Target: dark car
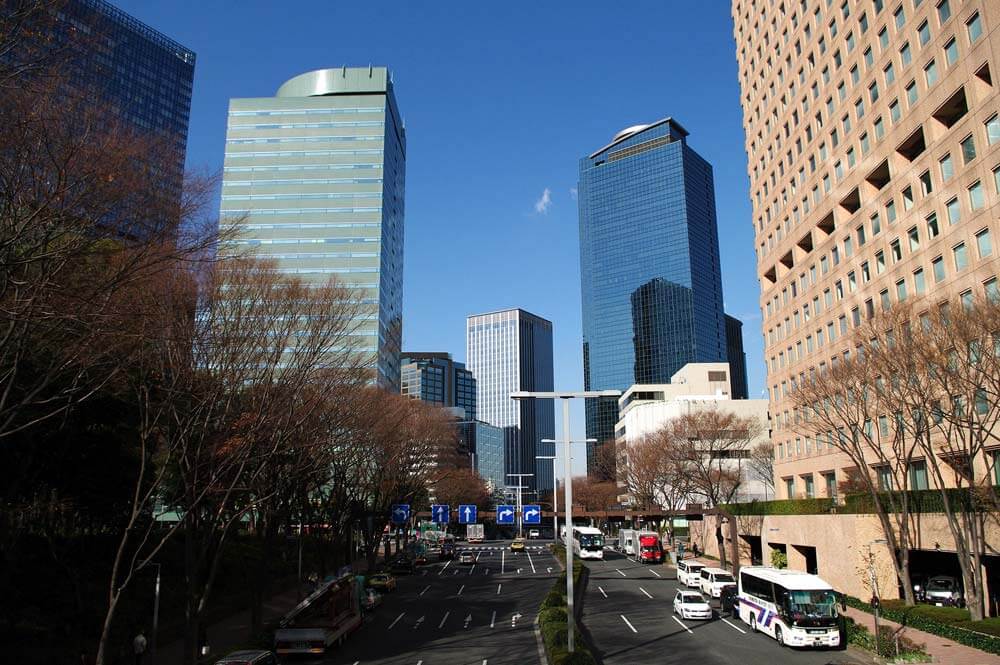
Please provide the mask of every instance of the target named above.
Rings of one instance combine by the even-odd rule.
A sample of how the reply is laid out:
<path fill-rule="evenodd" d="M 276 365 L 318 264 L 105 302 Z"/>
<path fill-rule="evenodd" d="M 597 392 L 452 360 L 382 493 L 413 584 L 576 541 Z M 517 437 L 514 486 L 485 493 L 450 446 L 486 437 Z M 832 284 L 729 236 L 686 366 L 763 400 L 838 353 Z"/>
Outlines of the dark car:
<path fill-rule="evenodd" d="M 441 546 L 439 554 L 439 559 L 442 560 L 450 559 L 454 559 L 455 553 L 455 549 L 453 544 L 446 543 Z"/>
<path fill-rule="evenodd" d="M 216 662 L 216 665 L 277 665 L 278 662 L 273 652 L 261 650 L 242 650 L 233 652 Z"/>
<path fill-rule="evenodd" d="M 726 584 L 720 588 L 720 595 L 721 611 L 732 616 L 737 613 L 738 595 L 738 588 L 736 584 Z"/>
<path fill-rule="evenodd" d="M 414 563 L 409 557 L 400 557 L 395 559 L 391 562 L 389 567 L 391 572 L 397 574 L 412 574 L 414 571 Z"/>

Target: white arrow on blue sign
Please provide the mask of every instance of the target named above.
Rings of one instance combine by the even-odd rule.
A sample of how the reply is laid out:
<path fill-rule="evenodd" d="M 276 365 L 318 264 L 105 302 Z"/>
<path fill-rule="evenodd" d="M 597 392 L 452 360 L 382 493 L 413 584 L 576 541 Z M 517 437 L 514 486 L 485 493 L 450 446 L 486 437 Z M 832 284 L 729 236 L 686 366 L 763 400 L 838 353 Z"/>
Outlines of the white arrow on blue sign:
<path fill-rule="evenodd" d="M 472 504 L 463 504 L 459 506 L 458 514 L 459 512 L 459 522 L 462 524 L 473 524 L 477 522 L 477 506 Z"/>
<path fill-rule="evenodd" d="M 498 505 L 496 509 L 496 519 L 498 524 L 514 524 L 514 517 L 515 513 L 514 506 L 508 505 Z"/>
<path fill-rule="evenodd" d="M 393 523 L 400 524 L 404 523 L 409 520 L 410 512 L 410 504 L 393 504 L 391 511 L 391 518 Z"/>
<path fill-rule="evenodd" d="M 528 524 L 541 524 L 541 513 L 540 506 L 536 505 L 525 505 L 523 508 L 523 523 Z"/>
<path fill-rule="evenodd" d="M 450 520 L 450 506 L 447 504 L 434 504 L 432 507 L 432 522 L 442 524 L 448 523 Z"/>

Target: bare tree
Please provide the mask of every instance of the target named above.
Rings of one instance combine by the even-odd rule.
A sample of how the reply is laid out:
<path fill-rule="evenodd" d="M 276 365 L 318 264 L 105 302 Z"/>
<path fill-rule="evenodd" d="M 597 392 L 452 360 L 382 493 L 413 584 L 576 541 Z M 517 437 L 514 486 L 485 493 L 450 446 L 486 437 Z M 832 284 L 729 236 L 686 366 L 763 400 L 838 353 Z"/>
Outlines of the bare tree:
<path fill-rule="evenodd" d="M 747 460 L 748 469 L 755 479 L 763 483 L 773 497 L 775 493 L 774 472 L 774 446 L 770 439 L 759 443 L 753 447 Z"/>

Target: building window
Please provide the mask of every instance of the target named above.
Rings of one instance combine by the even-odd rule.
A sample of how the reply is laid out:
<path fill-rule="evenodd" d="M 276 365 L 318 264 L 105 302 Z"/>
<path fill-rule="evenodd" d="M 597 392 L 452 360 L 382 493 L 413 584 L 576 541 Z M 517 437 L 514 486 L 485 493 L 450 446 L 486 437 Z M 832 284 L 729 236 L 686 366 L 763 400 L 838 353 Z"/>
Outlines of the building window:
<path fill-rule="evenodd" d="M 943 259 L 943 257 L 939 256 L 932 260 L 932 267 L 935 283 L 941 283 L 945 278 L 945 269 Z"/>
<path fill-rule="evenodd" d="M 895 222 L 897 216 L 896 213 L 895 204 L 893 200 L 890 200 L 885 206 L 885 210 L 887 219 L 887 223 L 891 225 Z"/>
<path fill-rule="evenodd" d="M 890 246 L 893 263 L 896 263 L 902 260 L 901 248 L 900 243 L 898 239 L 894 239 L 890 244 Z"/>
<path fill-rule="evenodd" d="M 907 295 L 905 280 L 900 280 L 896 282 L 896 297 L 898 302 L 905 302 Z"/>
<path fill-rule="evenodd" d="M 960 143 L 963 157 L 963 163 L 967 164 L 976 157 L 976 150 L 973 136 L 969 135 Z"/>
<path fill-rule="evenodd" d="M 814 498 L 814 485 L 813 474 L 808 474 L 803 476 L 804 483 L 805 487 L 805 494 L 808 499 Z"/>
<path fill-rule="evenodd" d="M 956 270 L 960 271 L 964 269 L 968 266 L 968 256 L 966 247 L 964 243 L 960 243 L 953 248 L 953 256 Z"/>
<path fill-rule="evenodd" d="M 988 146 L 1000 142 L 1000 115 L 995 114 L 985 122 L 987 133 Z"/>
<path fill-rule="evenodd" d="M 927 196 L 929 194 L 933 192 L 933 185 L 931 175 L 928 169 L 922 173 L 919 177 L 921 185 L 921 191 L 923 196 Z"/>
<path fill-rule="evenodd" d="M 885 262 L 885 257 L 883 251 L 879 250 L 875 255 L 876 263 L 876 274 L 878 275 L 882 274 L 885 270 L 886 263 Z"/>
<path fill-rule="evenodd" d="M 984 206 L 984 196 L 980 180 L 976 182 L 968 188 L 970 205 L 970 209 L 975 212 Z"/>
<path fill-rule="evenodd" d="M 912 59 L 912 55 L 910 47 L 908 43 L 904 43 L 900 50 L 901 63 L 904 68 L 909 65 Z"/>
<path fill-rule="evenodd" d="M 943 0 L 937 4 L 937 11 L 940 25 L 941 24 L 945 23 L 951 15 L 949 0 Z"/>
<path fill-rule="evenodd" d="M 958 222 L 961 217 L 960 205 L 957 198 L 951 198 L 946 204 L 946 208 L 948 219 L 950 224 L 954 224 Z"/>
<path fill-rule="evenodd" d="M 982 28 L 981 19 L 978 12 L 967 21 L 966 25 L 970 43 L 974 43 L 982 36 Z"/>
<path fill-rule="evenodd" d="M 991 302 L 996 303 L 1000 300 L 1000 284 L 995 276 L 984 282 L 984 289 L 986 296 Z"/>
<path fill-rule="evenodd" d="M 867 131 L 860 136 L 860 143 L 862 154 L 865 155 L 869 152 L 870 148 L 870 143 Z M 876 119 L 876 126 L 881 124 L 881 118 Z"/>
<path fill-rule="evenodd" d="M 945 45 L 944 50 L 947 64 L 950 66 L 954 64 L 958 60 L 959 52 L 956 38 L 953 38 Z"/>
<path fill-rule="evenodd" d="M 901 29 L 905 22 L 905 13 L 901 4 L 893 14 L 895 26 L 897 30 Z"/>
<path fill-rule="evenodd" d="M 935 61 L 931 60 L 924 68 L 925 78 L 927 86 L 930 87 L 936 83 L 938 79 L 938 75 Z"/>
<path fill-rule="evenodd" d="M 916 295 L 923 295 L 926 291 L 926 286 L 924 272 L 922 268 L 920 268 L 913 272 L 914 280 L 914 290 Z"/>
<path fill-rule="evenodd" d="M 916 250 L 920 247 L 919 234 L 919 229 L 915 226 L 908 230 L 907 235 L 909 243 L 909 248 L 911 252 Z"/>
<path fill-rule="evenodd" d="M 920 46 L 925 46 L 930 39 L 931 35 L 929 25 L 927 21 L 923 21 L 917 29 L 918 33 L 918 38 Z"/>
<path fill-rule="evenodd" d="M 929 489 L 926 464 L 923 460 L 909 463 L 909 469 L 910 489 L 916 491 Z"/>
<path fill-rule="evenodd" d="M 926 221 L 928 232 L 928 237 L 931 238 L 937 237 L 940 233 L 937 220 L 936 213 L 931 212 L 926 219 Z"/>
<path fill-rule="evenodd" d="M 789 499 L 795 499 L 794 478 L 785 478 L 785 485 L 786 497 Z"/>
<path fill-rule="evenodd" d="M 908 104 L 911 108 L 914 106 L 918 98 L 918 90 L 915 81 L 911 81 L 905 88 L 906 96 Z M 893 114 L 893 122 L 899 121 L 899 112 Z M 890 107 L 890 111 L 892 111 L 892 107 Z"/>
<path fill-rule="evenodd" d="M 889 491 L 893 489 L 891 468 L 887 466 L 882 466 L 877 468 L 878 480 L 878 487 L 880 491 Z"/>
<path fill-rule="evenodd" d="M 950 153 L 943 156 L 939 161 L 940 168 L 943 182 L 947 182 L 954 174 L 954 169 Z"/>
<path fill-rule="evenodd" d="M 887 311 L 891 306 L 891 302 L 888 289 L 885 289 L 880 292 L 880 303 L 883 311 Z"/>
<path fill-rule="evenodd" d="M 976 238 L 977 246 L 980 258 L 985 258 L 992 255 L 992 246 L 990 230 L 989 229 L 985 229 L 976 234 Z"/>
<path fill-rule="evenodd" d="M 889 104 L 890 117 L 891 121 L 895 123 L 899 121 L 901 116 L 901 113 L 899 105 L 898 100 L 894 100 Z"/>

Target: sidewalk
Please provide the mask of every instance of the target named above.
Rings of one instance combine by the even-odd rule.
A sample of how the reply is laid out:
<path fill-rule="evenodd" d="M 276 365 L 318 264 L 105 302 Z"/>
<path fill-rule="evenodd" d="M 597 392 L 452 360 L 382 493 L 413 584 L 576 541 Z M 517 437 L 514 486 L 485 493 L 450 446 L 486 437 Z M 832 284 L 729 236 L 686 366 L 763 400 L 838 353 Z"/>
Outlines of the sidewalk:
<path fill-rule="evenodd" d="M 925 650 L 934 658 L 934 662 L 950 665 L 1000 665 L 1000 656 L 993 655 L 907 626 L 903 634 L 915 643 L 925 645 Z M 874 633 L 874 618 L 871 614 L 849 607 L 845 614 Z M 896 628 L 900 625 L 880 617 L 880 625 L 887 625 Z"/>

